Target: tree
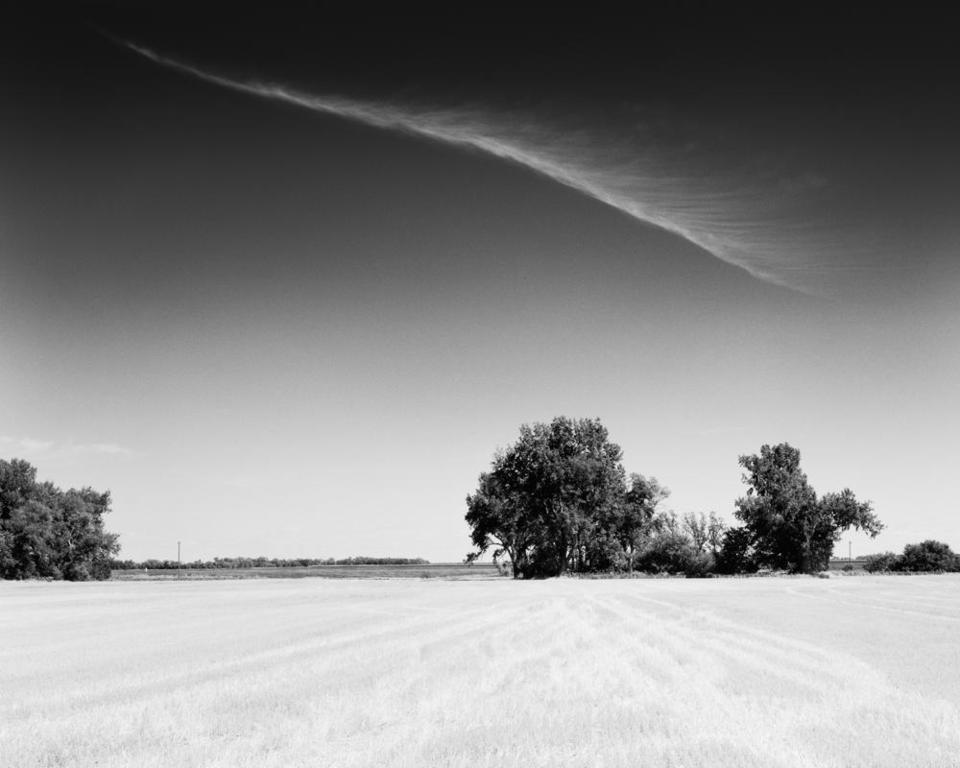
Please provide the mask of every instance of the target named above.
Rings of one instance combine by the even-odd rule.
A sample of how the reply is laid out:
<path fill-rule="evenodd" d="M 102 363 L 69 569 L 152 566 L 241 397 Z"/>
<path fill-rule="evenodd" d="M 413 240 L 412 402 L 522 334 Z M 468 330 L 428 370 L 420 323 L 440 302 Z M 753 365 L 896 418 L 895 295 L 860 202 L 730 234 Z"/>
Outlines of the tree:
<path fill-rule="evenodd" d="M 495 455 L 490 472 L 481 474 L 476 492 L 468 496 L 466 519 L 471 528 L 471 539 L 480 554 L 493 546 L 495 560 L 506 554 L 510 559 L 515 577 L 551 576 L 562 574 L 566 569 L 589 570 L 610 559 L 610 549 L 619 545 L 619 537 L 633 534 L 633 522 L 623 522 L 632 515 L 619 507 L 624 503 L 626 490 L 621 448 L 609 440 L 608 432 L 599 420 L 558 417 L 548 424 L 522 425 L 518 442 Z"/>
<path fill-rule="evenodd" d="M 704 551 L 711 538 L 711 533 L 710 529 L 711 521 L 703 512 L 697 513 L 693 512 L 689 512 L 683 515 L 682 522 L 682 527 L 697 552 L 700 553 Z"/>
<path fill-rule="evenodd" d="M 713 555 L 716 558 L 723 544 L 727 527 L 723 519 L 714 512 L 710 511 L 707 525 L 707 542 Z"/>
<path fill-rule="evenodd" d="M 496 468 L 493 472 L 481 474 L 477 491 L 467 498 L 468 511 L 465 519 L 471 527 L 471 539 L 478 551 L 467 556 L 470 562 L 494 544 L 493 560 L 496 565 L 504 554 L 510 561 L 514 576 L 522 575 L 528 569 L 528 554 L 535 538 L 533 521 L 527 519 L 518 490 L 508 487 L 502 472 L 498 474 Z M 498 456 L 494 461 L 495 468 L 502 458 Z"/>
<path fill-rule="evenodd" d="M 763 445 L 759 455 L 744 455 L 739 458 L 740 464 L 746 471 L 742 478 L 749 487 L 746 496 L 737 500 L 735 516 L 743 522 L 759 564 L 774 568 L 810 573 L 827 567 L 834 545 L 843 532 L 853 527 L 875 537 L 884 526 L 873 513 L 869 502 L 859 502 L 849 489 L 826 495 L 820 500 L 799 467 L 800 452 L 785 442 L 775 446 Z"/>
<path fill-rule="evenodd" d="M 654 528 L 658 505 L 669 496 L 669 490 L 661 485 L 656 478 L 633 473 L 630 477 L 628 486 L 621 502 L 611 508 L 612 518 L 604 527 L 611 534 L 614 544 L 608 548 L 610 562 L 605 564 L 597 563 L 601 567 L 625 568 L 629 572 L 633 571 L 640 553 Z"/>
<path fill-rule="evenodd" d="M 71 580 L 104 579 L 110 576 L 110 557 L 119 550 L 116 535 L 104 530 L 103 516 L 109 512 L 110 492 L 100 493 L 90 488 L 63 490 L 48 482 L 36 482 L 36 469 L 25 461 L 15 459 L 9 462 L 0 460 L 0 577 L 7 579 L 38 578 L 59 578 Z"/>

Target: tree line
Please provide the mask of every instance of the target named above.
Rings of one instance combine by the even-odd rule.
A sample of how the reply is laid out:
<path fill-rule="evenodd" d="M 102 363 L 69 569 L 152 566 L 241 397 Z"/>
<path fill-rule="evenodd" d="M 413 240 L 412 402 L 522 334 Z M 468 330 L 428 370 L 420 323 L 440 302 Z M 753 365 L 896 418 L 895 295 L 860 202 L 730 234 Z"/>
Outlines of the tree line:
<path fill-rule="evenodd" d="M 470 562 L 492 548 L 494 562 L 508 561 L 514 577 L 527 578 L 560 575 L 567 572 L 619 572 L 682 573 L 693 576 L 755 572 L 763 568 L 810 573 L 827 568 L 834 546 L 844 531 L 854 528 L 874 537 L 884 528 L 868 501 L 859 501 L 850 489 L 818 496 L 800 469 L 800 451 L 786 443 L 762 446 L 759 454 L 739 456 L 747 493 L 735 502 L 736 525 L 728 525 L 714 513 L 678 515 L 659 508 L 670 492 L 654 478 L 636 474 L 627 475 L 621 462 L 622 453 L 598 419 L 557 418 L 551 422 L 521 426 L 519 440 L 495 454 L 490 470 L 481 474 L 476 491 L 466 497 L 466 516 L 475 550 L 466 556 Z"/>
<path fill-rule="evenodd" d="M 104 530 L 104 517 L 110 510 L 110 494 L 87 488 L 63 490 L 49 482 L 37 482 L 35 468 L 24 460 L 15 459 L 11 461 L 0 460 L 0 578 L 9 579 L 42 578 L 76 580 L 101 579 L 110 578 L 110 558 L 119 551 L 118 536 Z"/>

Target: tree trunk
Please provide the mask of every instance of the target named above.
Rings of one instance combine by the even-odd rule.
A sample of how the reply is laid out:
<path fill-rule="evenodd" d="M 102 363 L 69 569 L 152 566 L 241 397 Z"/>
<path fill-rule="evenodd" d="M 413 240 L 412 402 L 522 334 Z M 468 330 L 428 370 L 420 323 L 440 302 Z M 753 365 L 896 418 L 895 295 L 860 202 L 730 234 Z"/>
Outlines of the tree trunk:
<path fill-rule="evenodd" d="M 812 534 L 805 531 L 803 546 L 801 554 L 801 569 L 803 573 L 813 573 L 812 542 Z"/>

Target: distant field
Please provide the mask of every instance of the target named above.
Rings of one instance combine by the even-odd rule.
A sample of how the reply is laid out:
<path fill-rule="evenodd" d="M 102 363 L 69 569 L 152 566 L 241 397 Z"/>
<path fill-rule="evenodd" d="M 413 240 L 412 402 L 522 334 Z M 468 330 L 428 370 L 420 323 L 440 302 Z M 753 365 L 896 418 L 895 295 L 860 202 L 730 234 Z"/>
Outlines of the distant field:
<path fill-rule="evenodd" d="M 464 766 L 642 766 L 759 768 L 960 766 L 960 576 L 682 580 L 418 580 L 299 579 L 0 584 L 0 766 L 7 767 L 252 766 Z"/>
<path fill-rule="evenodd" d="M 438 564 L 370 565 L 321 565 L 301 567 L 258 567 L 246 568 L 182 569 L 180 573 L 170 569 L 129 569 L 112 571 L 111 579 L 118 580 L 171 579 L 244 579 L 267 578 L 372 578 L 376 579 L 397 578 L 433 578 L 456 579 L 494 578 L 500 575 L 493 564 L 478 564 L 442 563 Z"/>

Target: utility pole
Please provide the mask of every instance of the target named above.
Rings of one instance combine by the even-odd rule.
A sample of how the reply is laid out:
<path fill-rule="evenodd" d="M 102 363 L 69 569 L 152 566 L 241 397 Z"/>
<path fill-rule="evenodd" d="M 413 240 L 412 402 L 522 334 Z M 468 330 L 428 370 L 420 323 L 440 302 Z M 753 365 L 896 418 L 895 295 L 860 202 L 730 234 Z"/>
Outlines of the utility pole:
<path fill-rule="evenodd" d="M 178 549 L 177 568 L 177 575 L 179 581 L 182 578 L 181 571 L 181 543 L 178 539 L 177 545 Z"/>
<path fill-rule="evenodd" d="M 848 540 L 848 560 L 852 562 L 852 540 Z"/>

